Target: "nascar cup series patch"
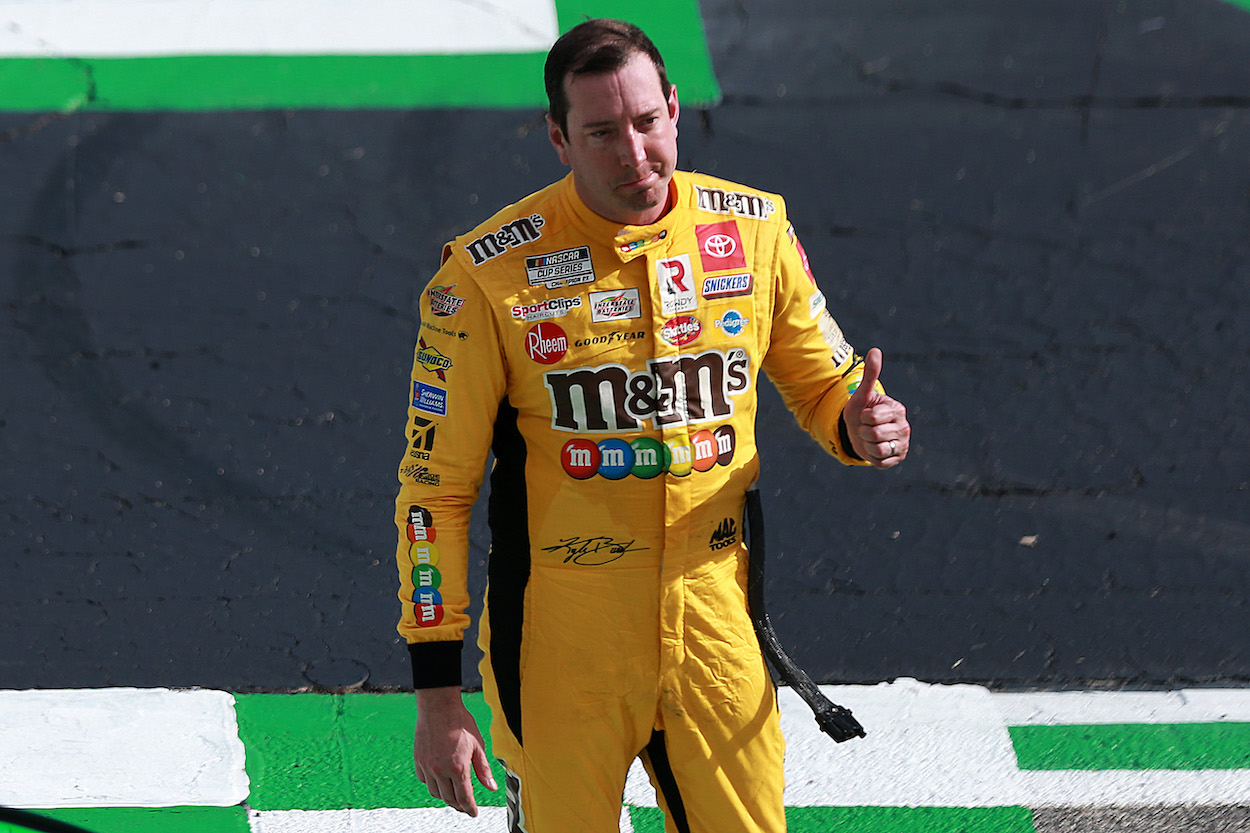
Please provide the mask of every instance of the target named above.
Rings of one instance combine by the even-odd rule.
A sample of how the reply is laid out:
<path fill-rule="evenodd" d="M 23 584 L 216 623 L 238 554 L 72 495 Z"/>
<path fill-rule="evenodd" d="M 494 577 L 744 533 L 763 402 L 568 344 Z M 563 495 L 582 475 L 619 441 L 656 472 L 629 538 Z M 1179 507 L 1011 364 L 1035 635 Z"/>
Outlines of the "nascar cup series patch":
<path fill-rule="evenodd" d="M 582 246 L 551 253 L 526 257 L 525 262 L 528 282 L 530 286 L 544 286 L 550 289 L 556 289 L 593 282 L 595 278 L 589 246 Z"/>

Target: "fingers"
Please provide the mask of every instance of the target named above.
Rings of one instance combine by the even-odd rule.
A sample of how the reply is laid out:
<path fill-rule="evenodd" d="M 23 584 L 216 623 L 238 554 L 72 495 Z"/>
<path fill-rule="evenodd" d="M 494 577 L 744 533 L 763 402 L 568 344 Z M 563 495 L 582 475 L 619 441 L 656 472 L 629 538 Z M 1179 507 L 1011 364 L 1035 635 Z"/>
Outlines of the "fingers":
<path fill-rule="evenodd" d="M 883 362 L 883 354 L 879 348 L 873 347 L 868 352 L 863 361 L 864 373 L 859 390 L 865 390 L 866 394 L 872 391 L 880 378 Z"/>
<path fill-rule="evenodd" d="M 418 779 L 425 784 L 431 796 L 446 803 L 451 808 L 473 817 L 479 815 L 468 771 L 457 774 L 438 776 L 428 773 L 417 772 Z"/>
<path fill-rule="evenodd" d="M 876 459 L 871 461 L 875 467 L 884 469 L 893 467 L 904 461 L 909 449 L 909 443 L 904 439 L 897 439 L 876 444 L 877 454 Z"/>
<path fill-rule="evenodd" d="M 467 770 L 460 772 L 460 777 L 452 779 L 452 800 L 444 799 L 452 807 L 472 817 L 477 817 L 478 811 L 469 774 Z"/>
<path fill-rule="evenodd" d="M 497 790 L 498 786 L 493 776 L 489 761 L 483 748 L 479 747 L 474 750 L 473 767 L 478 781 L 492 791 Z"/>
<path fill-rule="evenodd" d="M 863 449 L 861 453 L 865 460 L 879 468 L 890 468 L 903 461 L 909 452 L 911 429 L 906 417 L 906 411 L 902 404 L 888 398 L 883 402 L 861 411 L 857 435 Z"/>
<path fill-rule="evenodd" d="M 868 353 L 863 360 L 863 376 L 847 404 L 847 408 L 856 413 L 865 407 L 873 393 L 882 369 L 882 352 L 876 347 L 870 349 Z"/>

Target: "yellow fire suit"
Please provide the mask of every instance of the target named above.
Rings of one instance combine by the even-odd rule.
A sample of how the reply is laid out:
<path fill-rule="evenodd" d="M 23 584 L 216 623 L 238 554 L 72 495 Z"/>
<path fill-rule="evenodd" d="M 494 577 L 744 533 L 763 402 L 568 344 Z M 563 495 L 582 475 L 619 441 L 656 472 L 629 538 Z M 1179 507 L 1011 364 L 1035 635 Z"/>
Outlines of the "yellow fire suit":
<path fill-rule="evenodd" d="M 494 452 L 489 509 L 492 543 L 479 643 L 495 753 L 505 763 L 513 829 L 536 833 L 616 831 L 627 767 L 642 756 L 673 831 L 783 831 L 781 736 L 773 687 L 748 615 L 742 518 L 745 492 L 759 473 L 754 430 L 758 373 L 765 370 L 800 423 L 822 447 L 846 464 L 862 463 L 850 449 L 840 412 L 862 376 L 857 358 L 825 306 L 779 197 L 699 174 L 677 172 L 672 180 L 670 211 L 652 226 L 623 228 L 584 207 L 569 176 L 509 207 L 444 248 L 442 266 L 422 296 L 419 336 L 412 374 L 407 454 L 401 466 L 396 515 L 402 610 L 399 632 L 409 641 L 416 687 L 459 684 L 460 642 L 466 625 L 467 529 L 489 449 Z"/>

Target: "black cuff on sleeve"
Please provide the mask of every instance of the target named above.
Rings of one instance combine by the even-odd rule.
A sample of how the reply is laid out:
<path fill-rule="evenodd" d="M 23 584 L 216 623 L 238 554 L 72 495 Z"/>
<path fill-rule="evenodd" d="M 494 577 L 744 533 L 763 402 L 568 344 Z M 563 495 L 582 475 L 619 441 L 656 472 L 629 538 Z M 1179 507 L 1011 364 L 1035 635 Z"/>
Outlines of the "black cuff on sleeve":
<path fill-rule="evenodd" d="M 421 689 L 462 685 L 461 662 L 463 641 L 437 642 L 411 643 L 408 646 L 412 667 L 414 689 Z"/>
<path fill-rule="evenodd" d="M 842 449 L 846 455 L 855 460 L 864 460 L 856 452 L 852 446 L 846 422 L 843 414 L 840 414 L 838 423 L 839 439 Z"/>

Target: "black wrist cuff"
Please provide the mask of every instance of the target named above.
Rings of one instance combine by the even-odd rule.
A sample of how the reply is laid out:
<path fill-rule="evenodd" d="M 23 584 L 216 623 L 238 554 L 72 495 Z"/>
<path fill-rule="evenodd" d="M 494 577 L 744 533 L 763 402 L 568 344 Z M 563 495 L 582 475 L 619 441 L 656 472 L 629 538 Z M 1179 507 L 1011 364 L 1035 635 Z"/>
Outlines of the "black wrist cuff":
<path fill-rule="evenodd" d="M 863 458 L 856 453 L 850 439 L 849 434 L 844 415 L 840 414 L 838 423 L 839 441 L 843 450 L 846 455 L 855 460 L 863 461 Z"/>
<path fill-rule="evenodd" d="M 412 667 L 414 689 L 420 689 L 462 685 L 461 662 L 463 642 L 436 642 L 410 643 L 408 646 Z"/>

